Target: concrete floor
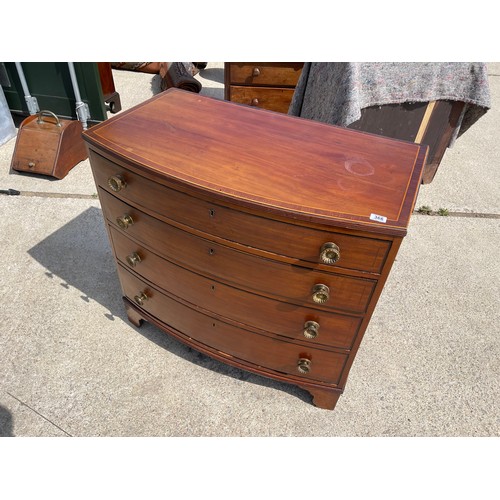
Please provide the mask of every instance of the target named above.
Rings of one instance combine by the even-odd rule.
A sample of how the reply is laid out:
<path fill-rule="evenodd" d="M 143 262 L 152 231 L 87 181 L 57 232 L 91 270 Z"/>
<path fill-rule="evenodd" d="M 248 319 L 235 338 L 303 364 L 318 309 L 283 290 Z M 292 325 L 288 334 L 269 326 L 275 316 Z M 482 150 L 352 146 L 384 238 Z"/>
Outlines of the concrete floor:
<path fill-rule="evenodd" d="M 488 65 L 493 108 L 448 150 L 433 183 L 421 187 L 416 207 L 447 208 L 451 216 L 415 215 L 352 369 L 344 394 L 333 412 L 313 407 L 306 391 L 234 369 L 194 352 L 147 324 L 138 329 L 128 322 L 122 305 L 120 289 L 88 161 L 81 162 L 61 181 L 10 172 L 15 138 L 0 147 L 0 189 L 14 188 L 22 192 L 22 196 L 0 196 L 0 241 L 3 263 L 0 344 L 0 436 L 96 436 L 249 436 L 332 437 L 367 436 L 433 437 L 437 436 L 496 437 L 500 435 L 499 397 L 500 393 L 499 279 L 500 203 L 499 189 L 500 137 L 500 63 Z M 158 92 L 158 76 L 114 70 L 115 85 L 125 110 Z M 198 76 L 203 85 L 202 94 L 223 99 L 223 63 L 211 63 Z"/>

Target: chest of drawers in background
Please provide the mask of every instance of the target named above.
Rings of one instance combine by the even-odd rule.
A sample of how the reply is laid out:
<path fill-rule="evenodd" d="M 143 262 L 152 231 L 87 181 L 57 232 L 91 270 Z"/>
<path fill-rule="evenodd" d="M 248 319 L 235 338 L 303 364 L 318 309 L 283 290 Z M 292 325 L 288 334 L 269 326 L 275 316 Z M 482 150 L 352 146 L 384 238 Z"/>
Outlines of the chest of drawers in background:
<path fill-rule="evenodd" d="M 293 63 L 269 62 L 244 63 L 240 62 L 225 62 L 224 67 L 224 93 L 226 100 L 279 112 L 287 113 L 293 94 L 303 66 L 302 62 Z"/>
<path fill-rule="evenodd" d="M 176 89 L 171 89 L 86 131 L 84 135 L 130 321 L 138 327 L 144 319 L 188 345 L 220 361 L 277 380 L 298 385 L 311 393 L 318 407 L 333 409 L 345 386 L 348 374 L 409 222 L 425 160 L 426 147 L 336 127 L 206 97 Z"/>

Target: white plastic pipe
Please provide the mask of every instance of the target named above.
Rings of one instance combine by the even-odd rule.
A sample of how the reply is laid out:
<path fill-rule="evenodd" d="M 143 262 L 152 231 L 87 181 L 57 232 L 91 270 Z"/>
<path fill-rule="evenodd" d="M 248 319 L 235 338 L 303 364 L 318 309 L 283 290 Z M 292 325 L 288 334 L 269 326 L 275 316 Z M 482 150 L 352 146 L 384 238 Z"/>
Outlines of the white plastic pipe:
<path fill-rule="evenodd" d="M 15 61 L 15 65 L 20 79 L 28 109 L 30 115 L 36 114 L 40 111 L 37 100 L 36 98 L 31 96 L 30 93 L 21 63 Z"/>
<path fill-rule="evenodd" d="M 87 128 L 87 121 L 90 117 L 89 109 L 87 104 L 82 101 L 79 90 L 78 82 L 73 62 L 68 62 L 68 65 L 71 79 L 76 101 L 76 114 L 79 120 L 81 121 L 83 129 L 86 130 Z"/>

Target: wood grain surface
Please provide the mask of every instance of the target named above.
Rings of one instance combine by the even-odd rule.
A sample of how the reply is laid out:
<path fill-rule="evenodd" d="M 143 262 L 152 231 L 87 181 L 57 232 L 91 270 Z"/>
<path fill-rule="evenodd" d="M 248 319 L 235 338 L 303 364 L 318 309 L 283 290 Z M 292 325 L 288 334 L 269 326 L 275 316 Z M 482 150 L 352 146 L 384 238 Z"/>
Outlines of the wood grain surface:
<path fill-rule="evenodd" d="M 265 110 L 260 110 L 175 89 L 170 89 L 89 129 L 84 136 L 90 144 L 109 151 L 145 170 L 157 172 L 175 184 L 183 185 L 242 206 L 256 206 L 275 214 L 285 214 L 300 219 L 357 228 L 361 225 L 387 234 L 404 234 L 413 208 L 414 195 L 419 187 L 427 148 L 416 144 L 345 129 Z M 374 221 L 374 215 L 383 218 Z"/>

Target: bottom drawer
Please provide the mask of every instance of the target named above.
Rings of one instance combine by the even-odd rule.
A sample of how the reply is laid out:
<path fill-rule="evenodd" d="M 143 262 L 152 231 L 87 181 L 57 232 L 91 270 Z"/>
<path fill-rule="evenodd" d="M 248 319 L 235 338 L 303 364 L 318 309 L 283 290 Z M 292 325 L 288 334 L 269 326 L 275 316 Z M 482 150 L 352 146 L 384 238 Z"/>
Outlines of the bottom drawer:
<path fill-rule="evenodd" d="M 178 302 L 145 283 L 118 265 L 118 272 L 124 295 L 142 308 L 148 313 L 186 337 L 186 342 L 192 339 L 224 354 L 277 372 L 333 384 L 338 383 L 347 355 L 336 352 L 320 349 L 261 335 L 230 325 Z"/>

